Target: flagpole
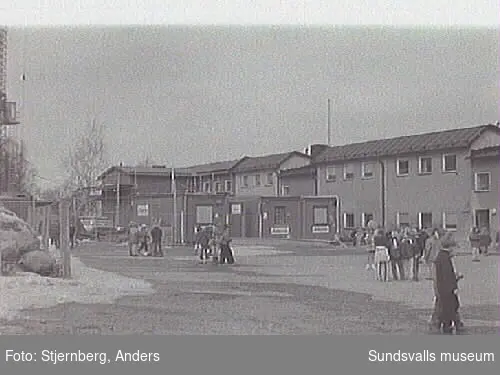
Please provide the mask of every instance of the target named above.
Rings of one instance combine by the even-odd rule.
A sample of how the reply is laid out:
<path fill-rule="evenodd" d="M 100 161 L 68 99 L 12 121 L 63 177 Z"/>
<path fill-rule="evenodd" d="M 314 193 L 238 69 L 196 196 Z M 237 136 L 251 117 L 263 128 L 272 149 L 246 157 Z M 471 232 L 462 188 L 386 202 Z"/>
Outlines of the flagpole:
<path fill-rule="evenodd" d="M 177 241 L 177 193 L 176 188 L 175 171 L 173 166 L 172 165 L 171 172 L 171 187 L 173 198 L 173 224 L 172 226 L 173 232 L 172 236 L 174 246 L 175 245 Z"/>

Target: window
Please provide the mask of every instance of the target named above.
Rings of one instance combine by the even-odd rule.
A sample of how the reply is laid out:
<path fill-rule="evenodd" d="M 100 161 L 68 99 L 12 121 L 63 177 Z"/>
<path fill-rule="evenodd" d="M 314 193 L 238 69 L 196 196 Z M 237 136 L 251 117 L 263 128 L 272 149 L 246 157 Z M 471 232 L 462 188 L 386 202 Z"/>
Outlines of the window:
<path fill-rule="evenodd" d="M 230 180 L 226 180 L 225 183 L 225 191 L 227 192 L 231 192 L 232 190 L 232 181 Z"/>
<path fill-rule="evenodd" d="M 456 155 L 452 154 L 445 154 L 442 161 L 443 165 L 443 172 L 456 172 L 457 170 L 457 162 Z"/>
<path fill-rule="evenodd" d="M 410 221 L 409 214 L 407 213 L 399 213 L 398 211 L 397 216 L 397 227 L 401 228 L 410 226 Z"/>
<path fill-rule="evenodd" d="M 476 193 L 477 192 L 486 192 L 490 191 L 490 176 L 491 178 L 490 172 L 480 172 L 475 174 L 475 184 L 474 184 Z"/>
<path fill-rule="evenodd" d="M 273 185 L 273 180 L 274 178 L 273 173 L 268 173 L 267 175 L 267 179 L 266 184 L 269 185 Z"/>
<path fill-rule="evenodd" d="M 420 157 L 419 160 L 419 174 L 431 174 L 432 172 L 432 158 L 430 157 Z"/>
<path fill-rule="evenodd" d="M 211 183 L 207 181 L 208 182 L 204 182 L 203 187 L 203 191 L 206 192 L 210 192 L 211 190 Z"/>
<path fill-rule="evenodd" d="M 218 193 L 222 192 L 222 183 L 218 182 L 216 182 L 215 185 L 215 192 Z"/>
<path fill-rule="evenodd" d="M 328 208 L 326 207 L 313 207 L 313 224 L 316 225 L 328 225 Z"/>
<path fill-rule="evenodd" d="M 243 188 L 244 187 L 248 187 L 248 176 L 243 176 L 242 181 Z"/>
<path fill-rule="evenodd" d="M 456 213 L 448 212 L 444 212 L 443 215 L 443 229 L 450 231 L 456 231 L 457 229 L 458 218 Z"/>
<path fill-rule="evenodd" d="M 336 180 L 336 171 L 335 166 L 328 166 L 326 169 L 326 181 L 329 182 L 335 182 Z"/>
<path fill-rule="evenodd" d="M 362 177 L 366 179 L 372 178 L 374 174 L 373 172 L 374 168 L 374 163 L 370 162 L 363 162 L 362 165 Z"/>
<path fill-rule="evenodd" d="M 286 207 L 278 206 L 276 206 L 274 212 L 274 224 L 277 225 L 285 225 L 286 223 Z"/>
<path fill-rule="evenodd" d="M 423 212 L 419 213 L 419 229 L 423 229 L 432 228 L 433 226 L 432 213 L 421 213 Z"/>
<path fill-rule="evenodd" d="M 361 223 L 363 228 L 365 228 L 367 227 L 369 222 L 372 221 L 374 217 L 373 214 L 369 213 L 362 213 L 361 218 Z"/>
<path fill-rule="evenodd" d="M 355 227 L 355 223 L 354 214 L 350 213 L 344 213 L 344 228 L 350 229 Z"/>
<path fill-rule="evenodd" d="M 213 218 L 213 207 L 211 206 L 197 206 L 196 209 L 196 218 L 197 224 L 212 224 Z"/>
<path fill-rule="evenodd" d="M 260 174 L 256 174 L 255 177 L 255 186 L 260 186 L 261 184 L 261 176 Z"/>
<path fill-rule="evenodd" d="M 290 190 L 289 186 L 282 186 L 282 196 L 288 196 L 290 194 Z"/>
<path fill-rule="evenodd" d="M 345 164 L 344 167 L 344 180 L 352 180 L 354 177 L 353 165 L 351 164 Z"/>
<path fill-rule="evenodd" d="M 409 173 L 409 160 L 405 159 L 398 159 L 396 163 L 397 173 L 398 176 L 407 176 Z"/>

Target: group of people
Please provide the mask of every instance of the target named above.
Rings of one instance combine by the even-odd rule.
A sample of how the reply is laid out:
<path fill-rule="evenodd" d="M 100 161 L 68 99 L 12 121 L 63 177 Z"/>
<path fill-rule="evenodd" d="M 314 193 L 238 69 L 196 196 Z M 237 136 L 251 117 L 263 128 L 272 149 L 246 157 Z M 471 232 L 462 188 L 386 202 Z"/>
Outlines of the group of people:
<path fill-rule="evenodd" d="M 408 276 L 408 265 L 411 264 L 412 281 L 419 281 L 420 265 L 422 258 L 426 258 L 426 248 L 432 247 L 432 241 L 428 241 L 431 236 L 426 230 L 419 231 L 407 228 L 401 231 L 386 232 L 380 228 L 374 231 L 372 238 L 372 243 L 368 251 L 368 261 L 366 267 L 367 270 L 377 270 L 377 279 L 384 281 L 388 281 L 389 277 L 389 266 L 392 272 L 392 278 L 395 280 L 405 280 Z"/>
<path fill-rule="evenodd" d="M 373 231 L 371 245 L 368 249 L 368 262 L 366 266 L 368 270 L 376 270 L 376 278 L 381 281 L 388 281 L 388 269 L 391 268 L 393 280 L 405 280 L 407 265 L 411 263 L 413 281 L 419 281 L 420 264 L 425 264 L 428 269 L 428 280 L 432 280 L 434 293 L 434 311 L 431 318 L 430 325 L 431 330 L 446 333 L 452 333 L 453 329 L 460 330 L 464 325 L 459 313 L 460 303 L 458 297 L 458 282 L 463 276 L 456 273 L 452 260 L 454 255 L 452 250 L 454 244 L 449 233 L 442 235 L 438 229 L 419 231 L 415 229 L 406 228 L 400 231 L 386 232 L 380 228 Z M 486 255 L 492 242 L 491 235 L 487 229 L 472 228 L 469 239 L 473 255 L 473 261 L 478 261 L 481 254 Z"/>
<path fill-rule="evenodd" d="M 491 245 L 492 241 L 491 235 L 487 228 L 482 228 L 481 231 L 478 227 L 473 227 L 470 234 L 469 239 L 472 249 L 473 261 L 478 262 L 480 261 L 480 255 L 488 255 L 488 250 Z M 497 244 L 498 242 L 498 232 L 497 234 Z"/>
<path fill-rule="evenodd" d="M 201 263 L 206 263 L 211 256 L 213 261 L 222 264 L 235 264 L 234 255 L 231 246 L 232 238 L 231 240 L 229 226 L 225 224 L 221 232 L 217 227 L 208 226 L 203 228 L 200 226 L 196 226 L 195 249 L 195 254 L 199 255 Z"/>
<path fill-rule="evenodd" d="M 162 257 L 164 256 L 162 246 L 162 230 L 158 224 L 154 224 L 150 231 L 146 224 L 139 225 L 134 222 L 129 223 L 128 236 L 128 241 L 129 255 L 134 257 L 139 255 L 145 256 Z"/>

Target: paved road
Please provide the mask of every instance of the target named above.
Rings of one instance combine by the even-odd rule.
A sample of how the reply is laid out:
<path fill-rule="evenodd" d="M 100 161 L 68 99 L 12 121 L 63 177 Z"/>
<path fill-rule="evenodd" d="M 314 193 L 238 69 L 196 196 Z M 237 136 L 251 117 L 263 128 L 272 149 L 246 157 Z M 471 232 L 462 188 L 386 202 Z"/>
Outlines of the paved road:
<path fill-rule="evenodd" d="M 74 250 L 76 255 L 89 266 L 135 278 L 145 279 L 153 283 L 156 290 L 154 295 L 123 298 L 112 304 L 93 305 L 67 304 L 45 309 L 26 311 L 24 318 L 9 322 L 0 322 L 0 333 L 29 334 L 256 334 L 427 334 L 426 320 L 430 313 L 429 308 L 420 309 L 392 301 L 375 299 L 371 293 L 361 293 L 340 283 L 341 288 L 335 290 L 325 279 L 325 271 L 329 278 L 342 277 L 342 272 L 357 272 L 364 277 L 362 268 L 347 271 L 343 263 L 362 267 L 364 251 L 351 249 L 335 251 L 323 244 L 296 243 L 276 241 L 272 243 L 241 243 L 236 265 L 228 266 L 200 265 L 189 248 L 169 249 L 165 259 L 137 258 L 126 257 L 126 247 L 103 243 L 82 246 Z M 476 304 L 464 307 L 463 315 L 473 323 L 469 325 L 468 333 L 499 334 L 498 304 Z M 398 288 L 412 288 L 411 283 Z"/>

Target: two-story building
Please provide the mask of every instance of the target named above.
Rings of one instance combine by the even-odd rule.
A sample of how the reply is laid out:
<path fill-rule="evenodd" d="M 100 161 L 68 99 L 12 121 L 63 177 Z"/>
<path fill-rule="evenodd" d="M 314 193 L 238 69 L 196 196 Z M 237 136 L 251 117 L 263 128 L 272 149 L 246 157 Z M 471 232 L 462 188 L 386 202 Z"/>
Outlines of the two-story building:
<path fill-rule="evenodd" d="M 193 166 L 186 169 L 191 175 L 188 192 L 210 193 L 224 193 L 233 194 L 234 178 L 231 170 L 247 158 L 245 157 L 237 160 L 217 162 Z"/>
<path fill-rule="evenodd" d="M 349 229 L 366 226 L 371 219 L 389 228 L 408 226 L 423 228 L 440 227 L 457 231 L 463 236 L 475 222 L 474 217 L 479 215 L 480 224 L 487 223 L 486 216 L 491 216 L 498 205 L 498 185 L 491 183 L 491 176 L 498 175 L 498 160 L 493 162 L 494 157 L 480 157 L 482 153 L 491 154 L 484 149 L 500 145 L 500 129 L 493 124 L 468 128 L 457 129 L 330 147 L 318 155 L 313 162 L 316 167 L 317 191 L 318 195 L 337 195 L 339 199 L 339 209 L 342 214 L 342 228 Z M 478 214 L 473 210 L 480 210 Z"/>

